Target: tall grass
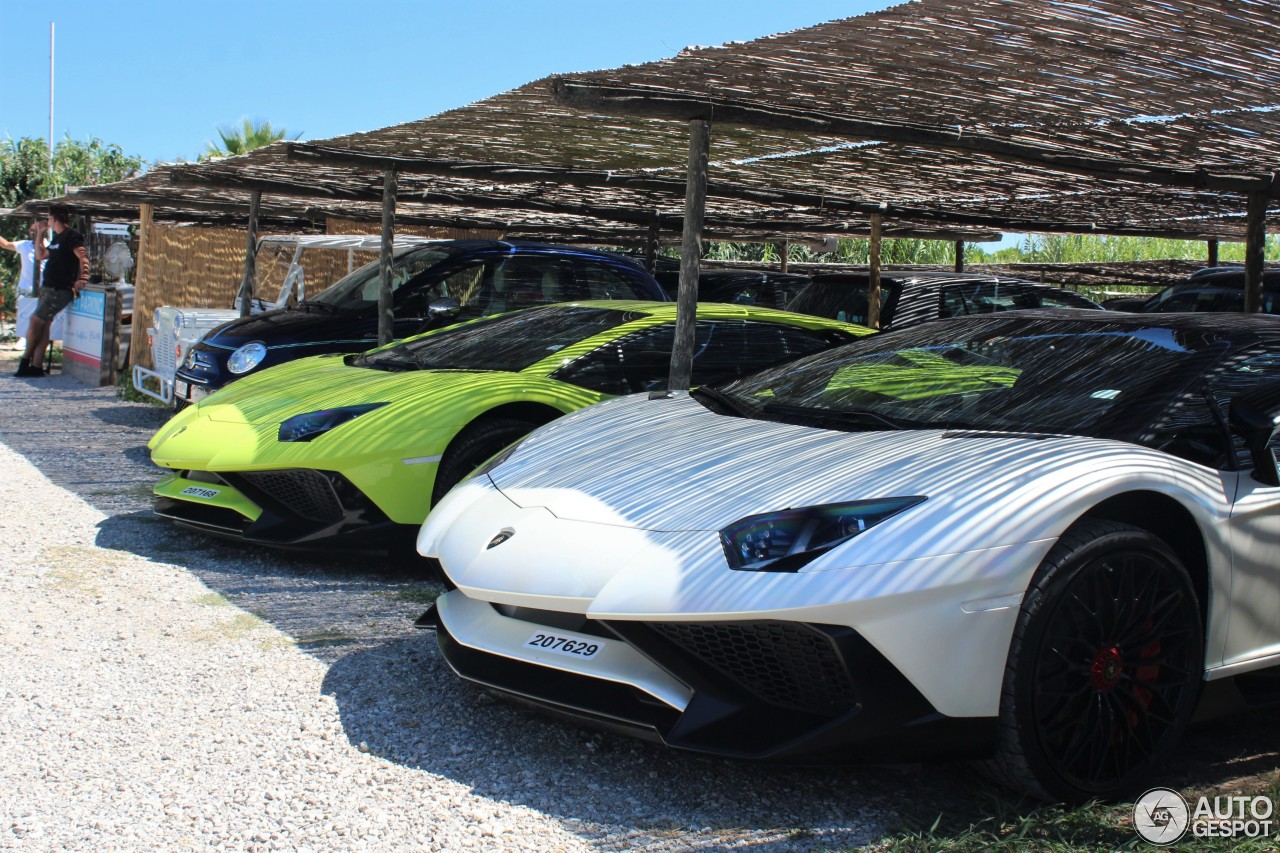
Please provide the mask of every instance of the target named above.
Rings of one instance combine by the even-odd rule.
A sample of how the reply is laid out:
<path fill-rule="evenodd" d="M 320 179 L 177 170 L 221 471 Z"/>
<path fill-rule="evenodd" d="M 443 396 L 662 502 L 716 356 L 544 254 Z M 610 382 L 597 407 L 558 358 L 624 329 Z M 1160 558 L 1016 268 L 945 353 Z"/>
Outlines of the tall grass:
<path fill-rule="evenodd" d="M 1026 236 L 1019 245 L 989 252 L 974 244 L 966 244 L 964 252 L 966 264 L 993 263 L 1109 263 L 1155 260 L 1207 260 L 1207 245 L 1202 241 L 1133 237 L 1115 237 L 1088 235 L 1034 235 Z M 890 238 L 882 242 L 882 262 L 888 265 L 953 264 L 955 259 L 954 242 L 905 238 Z M 839 239 L 837 251 L 823 254 L 799 243 L 788 247 L 788 261 L 806 263 L 836 262 L 866 265 L 869 261 L 870 241 L 862 238 Z M 709 260 L 780 262 L 780 244 L 741 243 L 710 243 L 704 257 Z M 1219 261 L 1243 263 L 1244 243 L 1220 243 Z M 1280 261 L 1280 234 L 1266 238 L 1264 256 L 1267 261 Z"/>

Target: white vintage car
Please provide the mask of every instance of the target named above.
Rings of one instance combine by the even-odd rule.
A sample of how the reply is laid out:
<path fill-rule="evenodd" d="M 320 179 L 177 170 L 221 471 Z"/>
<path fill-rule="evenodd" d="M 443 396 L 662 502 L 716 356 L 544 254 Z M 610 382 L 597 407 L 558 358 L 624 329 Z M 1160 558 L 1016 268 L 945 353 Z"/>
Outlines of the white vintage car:
<path fill-rule="evenodd" d="M 725 385 L 680 394 L 625 397 L 582 410 L 532 433 L 450 494 L 427 519 L 418 539 L 419 552 L 439 559 L 452 587 L 429 612 L 446 659 L 462 677 L 564 715 L 705 753 L 806 763 L 950 756 L 978 759 L 998 778 L 1039 796 L 1069 800 L 1116 797 L 1142 789 L 1174 749 L 1206 689 L 1257 702 L 1277 698 L 1280 668 L 1280 479 L 1274 454 L 1280 405 L 1280 318 L 1239 315 L 1126 315 L 1097 312 L 1037 311 L 948 320 L 859 340 Z"/>

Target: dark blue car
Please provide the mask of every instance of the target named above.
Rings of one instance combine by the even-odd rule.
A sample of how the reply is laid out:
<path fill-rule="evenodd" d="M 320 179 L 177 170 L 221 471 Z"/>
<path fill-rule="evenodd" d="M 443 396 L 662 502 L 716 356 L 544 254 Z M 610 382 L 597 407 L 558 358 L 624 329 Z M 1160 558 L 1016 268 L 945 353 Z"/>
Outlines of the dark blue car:
<path fill-rule="evenodd" d="M 424 243 L 398 253 L 393 266 L 394 310 L 394 337 L 401 338 L 461 320 L 547 303 L 592 299 L 635 299 L 667 301 L 663 288 L 638 264 L 620 256 L 576 248 L 518 241 L 456 240 Z M 260 313 L 220 326 L 192 348 L 175 375 L 174 396 L 176 407 L 194 402 L 243 375 L 293 359 L 332 352 L 361 352 L 376 346 L 378 298 L 381 282 L 377 261 L 355 271 L 297 307 Z"/>

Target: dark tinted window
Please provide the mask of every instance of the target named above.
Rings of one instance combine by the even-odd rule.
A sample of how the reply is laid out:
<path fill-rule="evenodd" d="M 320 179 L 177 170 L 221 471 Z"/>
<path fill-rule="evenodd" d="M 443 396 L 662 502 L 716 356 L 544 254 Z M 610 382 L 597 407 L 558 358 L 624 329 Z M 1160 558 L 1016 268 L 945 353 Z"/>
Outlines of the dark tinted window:
<path fill-rule="evenodd" d="M 1209 290 L 1183 290 L 1169 292 L 1146 310 L 1156 312 L 1206 312 L 1242 311 L 1243 307 L 1243 293 L 1239 291 Z"/>
<path fill-rule="evenodd" d="M 1210 379 L 1209 390 L 1225 422 L 1227 416 L 1230 400 L 1262 385 L 1280 383 L 1280 345 L 1248 351 L 1233 358 Z M 1239 437 L 1232 435 L 1236 467 L 1243 468 L 1251 466 L 1249 452 Z M 1280 436 L 1272 441 L 1272 452 L 1280 452 Z"/>
<path fill-rule="evenodd" d="M 595 261 L 578 261 L 575 267 L 573 292 L 564 296 L 565 300 L 610 299 L 651 299 L 659 297 L 648 288 L 643 287 L 636 278 L 617 268 Z"/>
<path fill-rule="evenodd" d="M 693 385 L 714 384 L 742 376 L 773 364 L 831 346 L 832 338 L 823 334 L 764 322 L 724 320 L 697 322 L 692 378 Z M 605 393 L 624 394 L 666 388 L 674 339 L 674 324 L 665 324 L 629 335 L 588 354 L 553 374 L 554 378 Z"/>
<path fill-rule="evenodd" d="M 377 305 L 381 284 L 380 263 L 375 261 L 352 272 L 309 300 L 332 305 L 345 310 L 359 310 Z M 407 251 L 395 257 L 392 269 L 392 286 L 394 292 L 406 285 L 416 286 L 432 274 L 435 268 L 457 254 L 461 250 L 450 246 L 432 246 Z"/>
<path fill-rule="evenodd" d="M 946 285 L 941 288 L 942 298 L 942 316 L 950 317 L 1038 307 L 1038 302 L 1029 295 L 1026 289 L 1016 285 L 991 282 L 972 283 Z"/>
<path fill-rule="evenodd" d="M 867 323 L 868 299 L 868 284 L 866 280 L 838 281 L 816 281 L 804 289 L 787 306 L 787 310 L 852 323 L 863 324 Z M 897 281 L 882 281 L 881 294 L 882 309 L 901 286 Z"/>

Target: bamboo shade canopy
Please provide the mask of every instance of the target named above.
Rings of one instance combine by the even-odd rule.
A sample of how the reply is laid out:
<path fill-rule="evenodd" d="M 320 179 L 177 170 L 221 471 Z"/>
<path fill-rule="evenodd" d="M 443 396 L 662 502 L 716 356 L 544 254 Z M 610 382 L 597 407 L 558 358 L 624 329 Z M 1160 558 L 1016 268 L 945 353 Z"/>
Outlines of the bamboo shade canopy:
<path fill-rule="evenodd" d="M 143 200 L 157 204 L 156 216 L 225 217 L 247 209 L 247 189 L 263 190 L 263 218 L 290 219 L 300 227 L 325 214 L 378 222 L 382 169 L 397 166 L 397 219 L 568 240 L 637 243 L 655 216 L 665 240 L 680 231 L 689 118 L 711 119 L 712 147 L 706 220 L 708 239 L 800 239 L 809 234 L 867 234 L 871 213 L 883 214 L 887 234 L 928 234 L 980 240 L 995 230 L 1145 234 L 1231 240 L 1244 236 L 1245 192 L 1280 194 L 1280 0 L 922 0 L 877 12 L 737 44 L 685 50 L 672 59 L 539 81 L 440 115 L 377 130 L 306 143 L 283 143 L 238 157 L 168 169 L 67 199 L 73 205 Z"/>

